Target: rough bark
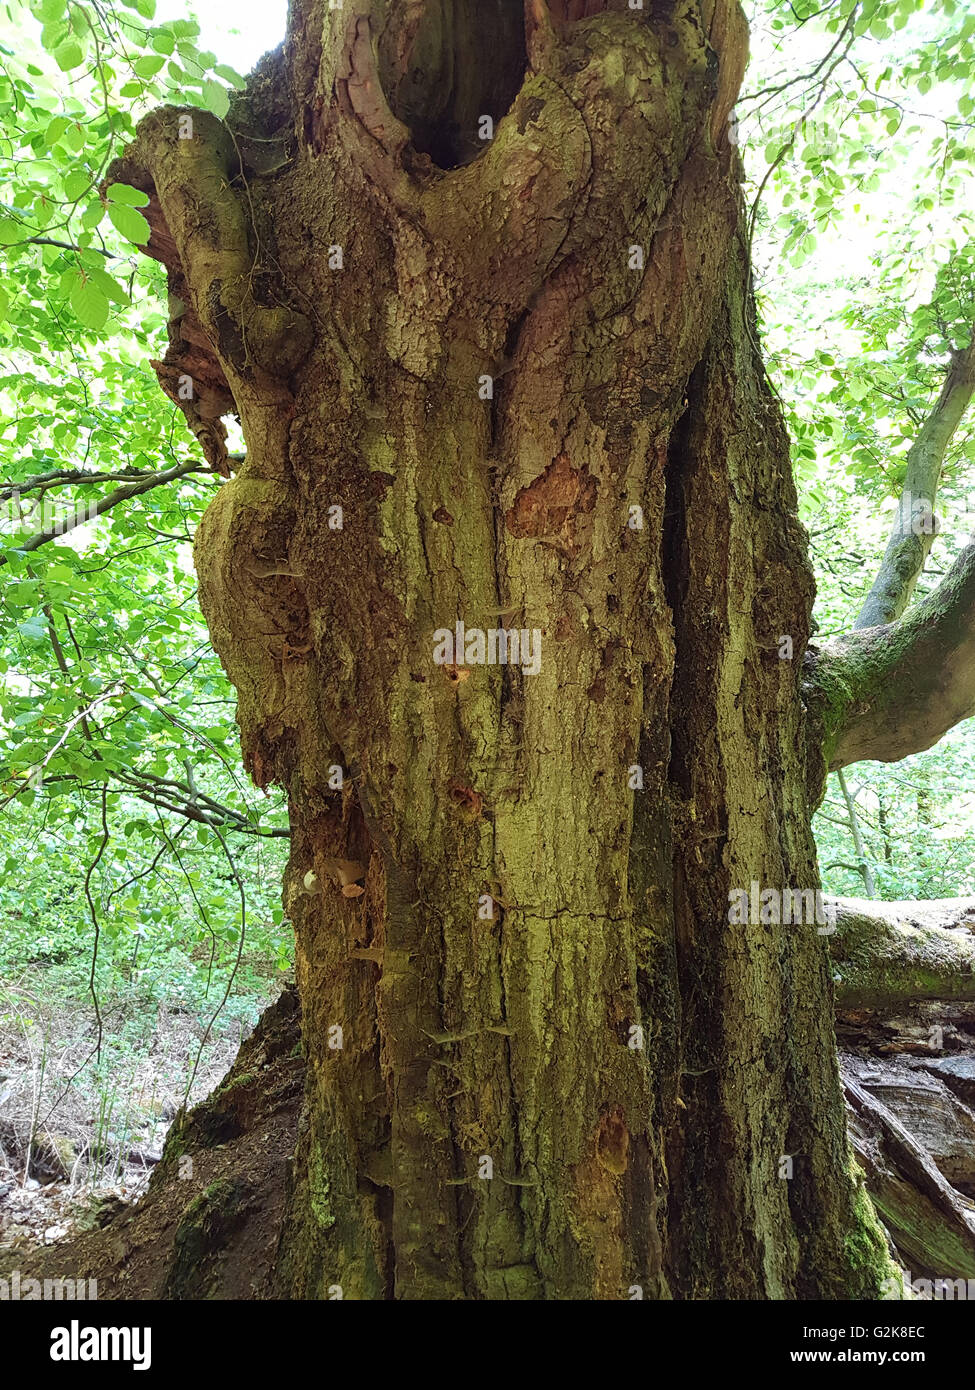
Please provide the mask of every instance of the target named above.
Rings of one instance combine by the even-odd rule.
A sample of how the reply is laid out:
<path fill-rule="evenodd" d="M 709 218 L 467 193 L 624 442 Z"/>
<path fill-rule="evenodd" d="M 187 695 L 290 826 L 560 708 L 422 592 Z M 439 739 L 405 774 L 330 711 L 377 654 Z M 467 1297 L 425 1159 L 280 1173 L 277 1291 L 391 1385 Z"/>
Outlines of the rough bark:
<path fill-rule="evenodd" d="M 290 989 L 266 1011 L 222 1085 L 189 1113 L 177 1115 L 146 1195 L 134 1208 L 111 1201 L 98 1213 L 97 1228 L 33 1252 L 11 1251 L 0 1263 L 5 1278 L 15 1266 L 24 1278 L 55 1278 L 66 1268 L 97 1283 L 99 1299 L 272 1298 L 288 1295 L 275 1271 L 286 1214 L 287 1174 L 299 1121 L 305 1071 L 296 994 Z M 975 1164 L 972 1135 L 975 1130 L 975 1054 L 972 1050 L 975 1005 L 912 1002 L 900 1019 L 881 1009 L 839 1009 L 841 1060 L 851 1140 L 899 1263 L 916 1278 L 965 1279 L 975 1274 Z M 929 904 L 933 916 L 955 921 L 959 909 Z M 341 1286 L 331 1287 L 328 1298 L 341 1297 Z"/>
<path fill-rule="evenodd" d="M 848 1153 L 833 1039 L 828 952 L 815 926 L 731 925 L 730 889 L 818 884 L 805 789 L 805 727 L 797 675 L 808 632 L 812 588 L 781 422 L 756 347 L 735 152 L 725 133 L 746 57 L 743 18 L 732 3 L 528 3 L 524 38 L 497 8 L 372 1 L 329 13 L 319 0 L 294 0 L 286 49 L 264 65 L 224 126 L 199 120 L 192 141 L 178 140 L 179 112 L 156 112 L 115 174 L 151 192 L 152 252 L 165 260 L 180 303 L 162 376 L 203 341 L 209 384 L 224 382 L 243 424 L 248 458 L 208 509 L 196 546 L 201 594 L 213 641 L 237 690 L 244 756 L 256 782 L 287 787 L 294 838 L 284 895 L 295 930 L 309 1081 L 278 1287 L 301 1297 L 455 1299 L 644 1298 L 874 1297 L 889 1271 L 886 1247 Z M 541 667 L 433 662 L 433 633 L 456 622 L 540 630 Z M 517 94 L 474 160 L 463 124 L 489 97 L 470 69 L 492 43 Z M 426 91 L 433 56 L 460 77 Z"/>

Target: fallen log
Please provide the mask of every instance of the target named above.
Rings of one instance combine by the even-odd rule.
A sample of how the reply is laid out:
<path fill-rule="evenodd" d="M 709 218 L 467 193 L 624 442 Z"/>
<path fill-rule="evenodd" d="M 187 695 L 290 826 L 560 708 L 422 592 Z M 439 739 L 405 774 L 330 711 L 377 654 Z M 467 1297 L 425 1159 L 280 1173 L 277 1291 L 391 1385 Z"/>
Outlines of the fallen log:
<path fill-rule="evenodd" d="M 951 1280 L 975 1278 L 975 1203 L 952 1187 L 927 1150 L 888 1107 L 864 1085 L 858 1058 L 843 1058 L 842 1073 L 848 1108 L 848 1126 L 851 1144 L 865 1173 L 868 1189 L 879 1214 L 912 1278 Z"/>
<path fill-rule="evenodd" d="M 887 1011 L 924 1000 L 975 1001 L 975 897 L 912 902 L 890 902 L 845 898 L 825 899 L 827 917 L 835 908 L 835 930 L 827 938 L 834 969 L 837 1007 L 841 1010 L 860 1009 Z"/>

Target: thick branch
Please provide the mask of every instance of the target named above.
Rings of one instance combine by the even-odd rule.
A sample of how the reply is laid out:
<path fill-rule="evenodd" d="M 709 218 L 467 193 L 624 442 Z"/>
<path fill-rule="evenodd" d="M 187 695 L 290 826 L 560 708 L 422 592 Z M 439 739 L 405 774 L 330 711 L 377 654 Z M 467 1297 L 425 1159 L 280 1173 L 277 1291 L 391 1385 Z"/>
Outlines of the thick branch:
<path fill-rule="evenodd" d="M 109 170 L 109 178 L 130 182 L 150 193 L 150 224 L 160 224 L 146 251 L 161 258 L 172 273 L 178 256 L 179 280 L 185 278 L 195 315 L 222 366 L 246 377 L 256 368 L 283 380 L 306 357 L 314 334 L 307 319 L 284 305 L 263 306 L 253 292 L 262 267 L 253 209 L 240 174 L 240 157 L 232 129 L 204 111 L 163 107 L 153 112 L 140 123 L 135 141 Z"/>
<path fill-rule="evenodd" d="M 965 351 L 954 352 L 937 402 L 923 423 L 908 455 L 906 474 L 894 524 L 880 569 L 855 624 L 857 630 L 891 622 L 904 612 L 935 537 L 934 506 L 945 453 L 975 391 L 975 338 L 974 334 Z M 919 502 L 923 510 L 915 512 Z"/>
<path fill-rule="evenodd" d="M 826 904 L 836 909 L 836 931 L 828 937 L 830 954 L 835 966 L 837 1006 L 844 1008 L 896 1009 L 923 999 L 975 1001 L 975 898 L 942 899 L 925 902 L 880 902 L 836 897 Z"/>
<path fill-rule="evenodd" d="M 826 770 L 835 770 L 865 759 L 892 762 L 933 746 L 952 727 L 975 713 L 975 542 L 963 550 L 937 590 L 917 604 L 895 623 L 850 632 L 809 655 L 805 694 L 810 714 L 810 787 L 813 801 L 821 796 Z"/>

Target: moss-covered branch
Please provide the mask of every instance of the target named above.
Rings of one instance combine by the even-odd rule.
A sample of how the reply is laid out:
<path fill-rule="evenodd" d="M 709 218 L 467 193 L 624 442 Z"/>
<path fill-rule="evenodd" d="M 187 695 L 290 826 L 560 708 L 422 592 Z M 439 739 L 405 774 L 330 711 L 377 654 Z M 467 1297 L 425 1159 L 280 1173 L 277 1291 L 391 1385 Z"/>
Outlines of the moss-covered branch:
<path fill-rule="evenodd" d="M 829 938 L 830 953 L 835 968 L 837 1005 L 843 1008 L 895 1009 L 922 999 L 975 1000 L 975 898 L 937 900 L 928 902 L 883 902 L 837 898 L 827 904 L 836 909 L 836 930 Z"/>
<path fill-rule="evenodd" d="M 975 713 L 975 542 L 964 549 L 936 591 L 917 604 L 896 622 L 851 632 L 808 654 L 805 695 L 810 714 L 810 790 L 814 802 L 821 798 L 826 773 L 866 759 L 891 762 L 931 747 L 952 727 Z"/>

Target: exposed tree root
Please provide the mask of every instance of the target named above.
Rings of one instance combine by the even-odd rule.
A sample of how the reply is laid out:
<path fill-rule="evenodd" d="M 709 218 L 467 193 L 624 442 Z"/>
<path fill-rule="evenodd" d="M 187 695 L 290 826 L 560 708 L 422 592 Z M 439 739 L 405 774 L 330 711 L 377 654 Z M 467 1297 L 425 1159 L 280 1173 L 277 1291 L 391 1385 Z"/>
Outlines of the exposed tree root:
<path fill-rule="evenodd" d="M 245 1042 L 223 1084 L 187 1115 L 177 1115 L 147 1193 L 136 1205 L 107 1212 L 103 1228 L 14 1259 L 24 1279 L 66 1278 L 96 1280 L 98 1299 L 237 1300 L 274 1298 L 275 1255 L 287 1201 L 289 1163 L 295 1148 L 305 1071 L 300 1042 L 299 1011 L 296 991 L 289 990 L 264 1012 L 253 1034 Z"/>

